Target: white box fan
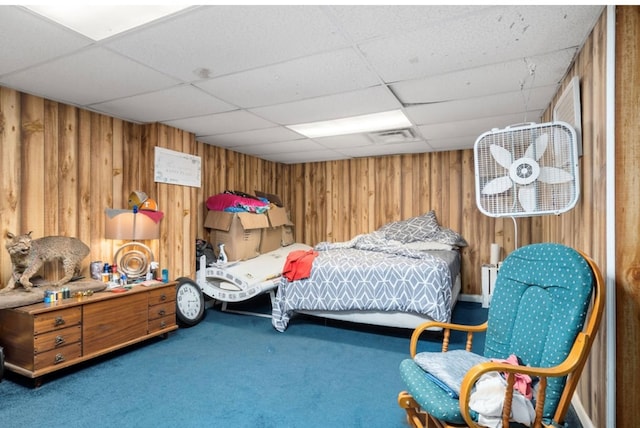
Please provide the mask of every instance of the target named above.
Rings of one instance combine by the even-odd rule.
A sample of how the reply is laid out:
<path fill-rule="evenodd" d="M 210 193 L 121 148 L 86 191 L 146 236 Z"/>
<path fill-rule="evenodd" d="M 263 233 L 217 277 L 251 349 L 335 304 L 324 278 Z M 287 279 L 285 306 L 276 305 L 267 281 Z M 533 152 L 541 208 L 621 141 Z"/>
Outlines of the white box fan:
<path fill-rule="evenodd" d="M 474 154 L 476 193 L 476 203 L 481 212 L 492 217 L 521 217 L 564 213 L 574 207 L 579 197 L 579 180 L 577 139 L 575 130 L 568 123 L 556 121 L 548 123 L 510 126 L 504 129 L 495 129 L 482 134 L 474 143 Z"/>

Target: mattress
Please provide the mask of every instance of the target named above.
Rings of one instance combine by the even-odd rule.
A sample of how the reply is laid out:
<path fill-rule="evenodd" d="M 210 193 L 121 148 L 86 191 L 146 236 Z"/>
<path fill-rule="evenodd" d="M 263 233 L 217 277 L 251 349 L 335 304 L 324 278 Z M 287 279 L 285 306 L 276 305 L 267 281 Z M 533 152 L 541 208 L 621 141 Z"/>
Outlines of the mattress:
<path fill-rule="evenodd" d="M 413 313 L 426 316 L 430 319 L 445 322 L 450 320 L 452 304 L 452 286 L 460 271 L 460 253 L 456 250 L 420 251 L 409 249 L 397 243 L 388 241 L 375 234 L 361 235 L 346 243 L 316 245 L 318 253 L 308 278 L 289 282 L 285 277 L 280 279 L 272 313 L 273 326 L 282 333 L 287 327 L 291 316 L 297 311 L 381 311 Z"/>

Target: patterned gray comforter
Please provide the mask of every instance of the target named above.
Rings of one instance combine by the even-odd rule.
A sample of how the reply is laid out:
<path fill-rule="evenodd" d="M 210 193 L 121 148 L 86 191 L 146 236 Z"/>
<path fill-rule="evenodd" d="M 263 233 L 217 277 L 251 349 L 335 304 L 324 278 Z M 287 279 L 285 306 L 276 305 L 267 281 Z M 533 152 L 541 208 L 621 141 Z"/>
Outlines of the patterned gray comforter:
<path fill-rule="evenodd" d="M 384 239 L 384 235 L 375 232 L 370 234 L 360 235 L 347 242 L 318 244 L 315 248 L 319 253 L 314 262 L 309 278 L 290 282 L 282 276 L 279 284 L 272 312 L 272 322 L 276 330 L 283 332 L 287 327 L 291 316 L 297 310 L 346 311 L 352 310 L 375 311 L 397 311 L 424 314 L 437 321 L 449 321 L 451 313 L 452 276 L 447 262 L 427 252 L 408 249 L 396 242 Z"/>

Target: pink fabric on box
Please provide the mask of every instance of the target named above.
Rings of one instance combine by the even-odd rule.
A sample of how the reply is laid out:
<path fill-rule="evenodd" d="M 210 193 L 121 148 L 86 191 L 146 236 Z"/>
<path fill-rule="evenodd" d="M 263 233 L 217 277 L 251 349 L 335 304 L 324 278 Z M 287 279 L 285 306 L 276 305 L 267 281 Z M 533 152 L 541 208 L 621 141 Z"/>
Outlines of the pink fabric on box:
<path fill-rule="evenodd" d="M 208 198 L 206 202 L 206 205 L 209 210 L 224 211 L 226 208 L 243 206 L 258 207 L 264 207 L 269 205 L 269 204 L 258 200 L 225 193 L 220 193 L 222 194 L 213 195 Z"/>

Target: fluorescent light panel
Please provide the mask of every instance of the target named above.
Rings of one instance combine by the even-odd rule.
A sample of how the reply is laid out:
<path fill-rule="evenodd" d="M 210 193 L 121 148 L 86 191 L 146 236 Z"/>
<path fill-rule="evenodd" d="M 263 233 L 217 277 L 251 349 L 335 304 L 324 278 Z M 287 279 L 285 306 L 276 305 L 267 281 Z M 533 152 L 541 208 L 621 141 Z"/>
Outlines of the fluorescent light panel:
<path fill-rule="evenodd" d="M 46 17 L 56 22 L 97 41 L 117 34 L 176 12 L 187 7 L 186 5 L 124 5 L 85 4 L 71 4 L 31 5 L 26 7 L 36 13 Z"/>
<path fill-rule="evenodd" d="M 300 134 L 309 138 L 315 138 L 359 133 L 398 129 L 413 126 L 401 110 L 394 110 L 385 112 L 350 117 L 333 120 L 323 121 L 294 125 L 286 126 L 290 129 Z"/>

